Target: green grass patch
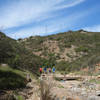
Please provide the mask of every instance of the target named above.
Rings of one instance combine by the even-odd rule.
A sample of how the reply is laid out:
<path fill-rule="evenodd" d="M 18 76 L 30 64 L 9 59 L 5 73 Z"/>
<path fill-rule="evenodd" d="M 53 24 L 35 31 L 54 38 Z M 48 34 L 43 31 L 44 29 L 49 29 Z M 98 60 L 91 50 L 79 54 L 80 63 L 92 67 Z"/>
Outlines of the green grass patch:
<path fill-rule="evenodd" d="M 13 69 L 7 66 L 5 67 L 0 66 L 0 89 L 13 89 L 11 90 L 19 88 L 24 88 L 25 87 L 27 82 L 26 83 L 25 73 L 22 71 Z"/>
<path fill-rule="evenodd" d="M 93 83 L 100 84 L 100 79 L 92 79 L 88 81 L 91 83 Z"/>
<path fill-rule="evenodd" d="M 17 96 L 18 100 L 23 100 L 25 99 L 21 96 Z"/>
<path fill-rule="evenodd" d="M 59 84 L 58 88 L 64 88 L 64 86 L 60 85 Z"/>
<path fill-rule="evenodd" d="M 84 71 L 75 71 L 74 74 L 77 75 L 88 75 L 88 73 Z"/>
<path fill-rule="evenodd" d="M 57 81 L 61 81 L 61 79 L 57 77 L 55 77 L 53 78 Z"/>

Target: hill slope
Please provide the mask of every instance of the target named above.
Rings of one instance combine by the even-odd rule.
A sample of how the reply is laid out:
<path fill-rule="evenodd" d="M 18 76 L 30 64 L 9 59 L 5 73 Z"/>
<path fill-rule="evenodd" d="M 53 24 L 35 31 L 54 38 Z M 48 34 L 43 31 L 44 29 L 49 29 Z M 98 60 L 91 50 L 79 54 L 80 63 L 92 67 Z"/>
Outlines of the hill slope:
<path fill-rule="evenodd" d="M 81 66 L 83 68 L 89 66 L 94 67 L 92 66 L 100 61 L 100 42 L 100 33 L 98 32 L 89 32 L 82 30 L 78 30 L 80 31 L 72 31 L 61 33 L 54 35 L 47 36 L 43 37 L 37 36 L 32 36 L 28 38 L 24 39 L 19 39 L 20 44 L 24 45 L 28 50 L 34 54 L 39 56 L 48 60 L 48 66 L 51 66 L 56 64 L 56 67 L 60 65 L 61 66 L 66 66 L 66 64 L 68 69 L 68 66 L 70 70 L 79 69 L 80 69 Z M 63 68 L 57 68 L 59 69 L 63 69 Z M 64 69 L 65 70 L 65 67 Z"/>
<path fill-rule="evenodd" d="M 8 37 L 4 34 L 5 33 L 0 32 L 0 64 L 4 63 L 9 65 L 13 68 L 21 69 L 24 70 L 24 69 L 32 71 L 34 73 L 35 73 L 39 70 L 38 69 L 43 61 L 43 59 L 41 59 L 41 57 L 35 55 L 26 48 L 25 48 L 23 44 L 21 44 L 15 40 Z"/>

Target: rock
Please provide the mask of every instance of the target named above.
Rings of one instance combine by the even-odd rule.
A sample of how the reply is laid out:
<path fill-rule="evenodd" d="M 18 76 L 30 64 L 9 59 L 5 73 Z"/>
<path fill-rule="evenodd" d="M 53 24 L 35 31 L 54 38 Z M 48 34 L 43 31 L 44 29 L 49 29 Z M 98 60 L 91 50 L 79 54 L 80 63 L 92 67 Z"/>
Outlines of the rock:
<path fill-rule="evenodd" d="M 26 96 L 27 94 L 28 93 L 20 92 L 19 95 Z"/>
<path fill-rule="evenodd" d="M 76 100 L 74 99 L 69 97 L 65 100 Z"/>
<path fill-rule="evenodd" d="M 100 96 L 100 91 L 96 91 L 96 95 L 99 96 Z"/>
<path fill-rule="evenodd" d="M 62 100 L 66 100 L 68 98 L 64 96 L 62 99 Z"/>
<path fill-rule="evenodd" d="M 18 100 L 18 98 L 15 94 L 14 96 L 13 94 L 14 100 Z"/>
<path fill-rule="evenodd" d="M 27 94 L 30 95 L 34 94 L 33 93 L 33 91 L 31 91 Z"/>
<path fill-rule="evenodd" d="M 99 96 L 100 96 L 100 94 L 96 95 Z"/>
<path fill-rule="evenodd" d="M 98 98 L 98 97 L 94 95 L 95 96 L 91 95 L 93 96 L 89 96 L 87 100 L 100 100 L 100 98 Z"/>
<path fill-rule="evenodd" d="M 28 88 L 33 88 L 34 86 L 30 83 L 29 83 L 25 86 Z"/>
<path fill-rule="evenodd" d="M 97 78 L 100 79 L 100 75 L 98 75 Z"/>

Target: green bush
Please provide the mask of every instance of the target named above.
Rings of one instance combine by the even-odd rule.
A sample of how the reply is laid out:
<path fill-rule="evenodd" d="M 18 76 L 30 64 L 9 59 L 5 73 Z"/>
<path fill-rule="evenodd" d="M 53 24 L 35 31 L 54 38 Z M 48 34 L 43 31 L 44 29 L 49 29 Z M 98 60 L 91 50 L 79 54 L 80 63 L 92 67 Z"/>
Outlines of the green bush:
<path fill-rule="evenodd" d="M 81 46 L 77 48 L 74 50 L 77 52 L 88 52 L 89 50 L 89 48 Z"/>
<path fill-rule="evenodd" d="M 57 70 L 62 71 L 69 71 L 70 70 L 70 66 L 68 62 L 62 61 L 56 64 L 56 66 Z"/>
<path fill-rule="evenodd" d="M 1 91 L 3 89 L 13 89 L 13 90 L 17 88 L 24 88 L 26 85 L 26 79 L 23 77 L 11 71 L 4 71 L 0 70 L 0 87 Z"/>

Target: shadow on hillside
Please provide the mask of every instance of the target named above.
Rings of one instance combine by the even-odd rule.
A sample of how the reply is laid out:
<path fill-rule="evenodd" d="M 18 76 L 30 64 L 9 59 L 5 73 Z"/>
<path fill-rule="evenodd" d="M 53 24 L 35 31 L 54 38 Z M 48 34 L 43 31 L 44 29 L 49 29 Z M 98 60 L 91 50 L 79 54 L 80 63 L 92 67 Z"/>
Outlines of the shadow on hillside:
<path fill-rule="evenodd" d="M 24 88 L 26 85 L 26 79 L 15 73 L 10 71 L 1 71 L 0 69 L 0 90 L 13 90 L 19 88 Z"/>

